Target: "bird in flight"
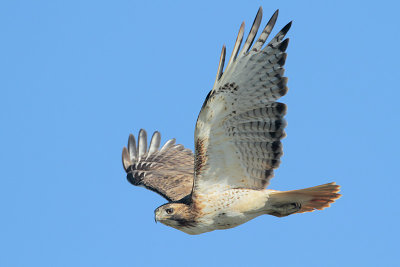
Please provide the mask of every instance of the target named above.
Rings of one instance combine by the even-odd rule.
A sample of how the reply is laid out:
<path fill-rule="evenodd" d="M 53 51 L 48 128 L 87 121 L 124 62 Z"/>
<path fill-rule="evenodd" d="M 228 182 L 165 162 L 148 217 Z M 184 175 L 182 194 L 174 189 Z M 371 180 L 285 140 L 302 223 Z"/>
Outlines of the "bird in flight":
<path fill-rule="evenodd" d="M 253 45 L 262 17 L 262 8 L 260 7 L 247 38 L 241 50 L 240 49 L 244 33 L 244 23 L 242 23 L 230 58 L 224 71 L 224 66 L 226 50 L 223 46 L 214 87 L 208 94 L 200 111 L 195 128 L 195 153 L 179 144 L 175 144 L 175 139 L 168 140 L 160 149 L 160 132 L 154 132 L 148 147 L 146 131 L 140 129 L 137 145 L 134 135 L 129 135 L 128 146 L 123 148 L 122 155 L 123 166 L 127 174 L 128 181 L 134 185 L 144 187 L 161 195 L 170 202 L 155 209 L 155 220 L 189 234 L 194 235 L 221 229 L 233 228 L 261 215 L 267 214 L 279 217 L 324 209 L 340 197 L 338 184 L 330 183 L 304 189 L 288 191 L 281 191 L 266 189 L 273 175 L 274 169 L 278 168 L 283 153 L 281 139 L 285 137 L 285 122 L 286 105 L 275 101 L 287 93 L 287 79 L 284 75 L 284 66 L 289 39 L 285 37 L 291 25 L 291 21 L 265 45 L 277 19 L 278 9 L 273 15 Z"/>

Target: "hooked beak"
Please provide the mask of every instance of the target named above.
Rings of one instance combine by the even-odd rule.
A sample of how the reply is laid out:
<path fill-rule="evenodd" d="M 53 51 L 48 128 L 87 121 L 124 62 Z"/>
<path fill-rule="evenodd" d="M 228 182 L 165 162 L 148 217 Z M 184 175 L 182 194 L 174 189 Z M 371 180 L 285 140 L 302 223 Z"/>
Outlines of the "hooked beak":
<path fill-rule="evenodd" d="M 157 216 L 158 210 L 157 208 L 154 212 L 154 218 L 156 224 L 158 220 L 157 221 Z"/>

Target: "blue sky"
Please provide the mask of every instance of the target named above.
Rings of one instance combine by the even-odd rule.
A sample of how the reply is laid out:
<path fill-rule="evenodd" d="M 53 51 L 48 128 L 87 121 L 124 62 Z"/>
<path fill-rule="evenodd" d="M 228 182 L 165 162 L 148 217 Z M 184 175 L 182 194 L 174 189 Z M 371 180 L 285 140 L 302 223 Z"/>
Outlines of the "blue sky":
<path fill-rule="evenodd" d="M 396 201 L 399 190 L 399 85 L 399 40 L 398 4 L 393 1 L 201 1 L 152 2 L 117 1 L 15 1 L 0 2 L 0 74 L 0 160 L 1 164 L 0 197 L 1 209 L 0 266 L 182 266 L 394 266 L 397 262 L 400 212 Z M 343 197 L 330 208 L 323 211 L 280 218 L 262 216 L 234 229 L 192 236 L 153 222 L 153 209 L 166 202 L 160 196 L 129 184 L 121 164 L 121 150 L 131 132 L 136 135 L 140 128 L 161 131 L 164 141 L 174 137 L 187 148 L 193 148 L 194 124 L 203 101 L 214 82 L 221 46 L 226 43 L 229 56 L 240 24 L 244 20 L 248 30 L 260 5 L 264 8 L 263 26 L 276 9 L 281 9 L 274 33 L 292 19 L 294 24 L 288 35 L 290 41 L 286 66 L 290 91 L 282 100 L 288 105 L 287 137 L 284 141 L 285 154 L 270 187 L 279 190 L 297 189 L 335 181 L 342 186 Z"/>

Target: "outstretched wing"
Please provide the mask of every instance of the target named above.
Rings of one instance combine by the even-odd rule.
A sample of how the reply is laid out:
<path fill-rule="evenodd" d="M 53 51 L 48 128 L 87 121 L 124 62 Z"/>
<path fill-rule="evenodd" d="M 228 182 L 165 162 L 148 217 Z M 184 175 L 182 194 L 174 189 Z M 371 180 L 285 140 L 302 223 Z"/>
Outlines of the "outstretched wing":
<path fill-rule="evenodd" d="M 239 52 L 244 30 L 244 23 L 242 23 L 231 57 L 224 73 L 223 68 L 225 57 L 225 48 L 223 46 L 215 83 L 204 103 L 197 121 L 195 133 L 195 183 L 194 192 L 202 193 L 230 188 L 264 189 L 273 175 L 273 170 L 279 166 L 282 153 L 282 145 L 280 140 L 285 137 L 284 129 L 286 125 L 284 118 L 286 111 L 286 105 L 275 101 L 287 93 L 287 78 L 283 77 L 286 55 L 285 51 L 288 45 L 288 39 L 283 40 L 292 23 L 287 24 L 263 49 L 263 46 L 271 31 L 277 19 L 278 11 L 274 13 L 255 44 L 251 47 L 261 22 L 262 14 L 262 8 L 260 7 L 248 37 L 241 51 Z"/>
<path fill-rule="evenodd" d="M 135 137 L 131 134 L 128 140 L 128 148 L 124 147 L 122 153 L 122 158 L 123 166 L 127 174 L 128 181 L 134 185 L 139 186 L 143 186 L 161 195 L 170 201 L 177 201 L 190 194 L 193 186 L 193 166 L 194 162 L 192 150 L 183 148 L 183 145 L 175 145 L 175 139 L 168 140 L 163 147 L 159 149 L 161 137 L 159 132 L 155 132 L 152 137 L 148 151 L 147 148 L 147 134 L 145 130 L 140 130 L 138 138 L 138 143 L 136 147 Z"/>

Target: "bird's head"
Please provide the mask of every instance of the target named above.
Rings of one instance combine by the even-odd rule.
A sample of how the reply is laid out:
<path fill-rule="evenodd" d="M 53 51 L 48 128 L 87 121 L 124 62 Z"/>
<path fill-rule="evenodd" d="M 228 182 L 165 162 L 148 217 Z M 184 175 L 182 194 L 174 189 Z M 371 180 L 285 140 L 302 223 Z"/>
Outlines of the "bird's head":
<path fill-rule="evenodd" d="M 186 204 L 182 203 L 169 203 L 163 205 L 159 207 L 155 210 L 155 221 L 158 221 L 166 225 L 180 230 L 184 227 L 188 227 L 192 226 L 195 222 L 195 217 L 190 206 Z"/>

